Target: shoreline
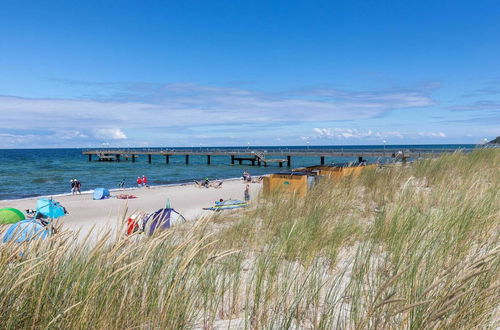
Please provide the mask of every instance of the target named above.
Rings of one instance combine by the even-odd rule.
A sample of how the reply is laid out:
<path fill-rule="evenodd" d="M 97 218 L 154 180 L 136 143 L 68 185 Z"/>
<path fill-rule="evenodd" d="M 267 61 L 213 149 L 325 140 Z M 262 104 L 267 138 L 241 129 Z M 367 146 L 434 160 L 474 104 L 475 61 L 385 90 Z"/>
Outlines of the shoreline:
<path fill-rule="evenodd" d="M 93 193 L 94 189 L 90 190 L 85 190 L 80 193 L 82 194 L 74 195 L 71 193 L 46 194 L 37 195 L 28 197 L 21 198 L 5 199 L 1 199 L 0 203 L 16 201 L 31 200 L 43 198 L 51 198 L 69 196 L 89 195 Z M 110 193 L 124 191 L 134 191 L 144 189 L 152 189 L 164 187 L 191 186 L 190 185 L 194 186 L 196 184 L 193 182 L 177 182 L 177 183 L 154 185 L 147 186 L 149 188 L 140 187 L 131 187 L 122 189 L 116 188 L 108 189 Z M 214 181 L 221 181 L 225 182 L 236 181 L 241 180 L 241 178 L 231 177 L 233 178 L 211 180 Z M 265 174 L 260 176 L 270 175 L 271 173 Z M 104 187 L 95 187 L 98 188 L 106 188 Z"/>

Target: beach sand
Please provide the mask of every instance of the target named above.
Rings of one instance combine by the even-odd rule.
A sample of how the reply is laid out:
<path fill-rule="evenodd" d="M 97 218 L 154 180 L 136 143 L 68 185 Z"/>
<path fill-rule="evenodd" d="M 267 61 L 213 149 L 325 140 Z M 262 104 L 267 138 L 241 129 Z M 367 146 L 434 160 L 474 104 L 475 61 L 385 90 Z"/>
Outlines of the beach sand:
<path fill-rule="evenodd" d="M 128 216 L 138 209 L 145 212 L 151 212 L 164 207 L 167 200 L 170 200 L 171 206 L 185 217 L 188 221 L 192 221 L 202 216 L 211 215 L 213 211 L 206 211 L 202 208 L 212 206 L 217 199 L 239 199 L 243 201 L 245 185 L 242 180 L 225 180 L 221 188 L 199 188 L 192 184 L 169 186 L 158 186 L 154 187 L 111 192 L 111 196 L 121 194 L 133 194 L 139 198 L 125 200 L 114 198 L 102 200 L 93 200 L 91 194 L 57 196 L 53 198 L 62 204 L 70 214 L 57 220 L 66 230 L 79 231 L 81 238 L 88 233 L 95 226 L 95 233 L 103 233 L 109 230 L 119 235 L 125 228 L 122 220 L 126 211 Z M 24 211 L 26 209 L 36 209 L 36 200 L 41 197 L 36 198 L 0 201 L 0 208 L 11 207 Z M 251 183 L 250 188 L 251 198 L 256 198 L 262 185 L 258 183 Z"/>

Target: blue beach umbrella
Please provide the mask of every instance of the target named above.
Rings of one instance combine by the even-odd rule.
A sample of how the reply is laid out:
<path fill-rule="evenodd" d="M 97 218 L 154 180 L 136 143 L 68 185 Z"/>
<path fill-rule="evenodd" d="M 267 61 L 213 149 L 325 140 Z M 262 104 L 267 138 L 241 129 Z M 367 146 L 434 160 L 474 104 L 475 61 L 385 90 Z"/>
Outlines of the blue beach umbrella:
<path fill-rule="evenodd" d="M 44 239 L 52 234 L 52 231 L 35 220 L 31 219 L 27 220 L 23 220 L 11 225 L 5 233 L 3 238 L 3 242 L 6 243 L 10 241 L 14 241 L 20 243 L 31 240 L 36 239 Z"/>
<path fill-rule="evenodd" d="M 65 208 L 58 202 L 51 199 L 39 199 L 37 202 L 37 213 L 41 214 L 46 217 L 54 219 L 60 217 L 65 216 L 67 212 Z"/>

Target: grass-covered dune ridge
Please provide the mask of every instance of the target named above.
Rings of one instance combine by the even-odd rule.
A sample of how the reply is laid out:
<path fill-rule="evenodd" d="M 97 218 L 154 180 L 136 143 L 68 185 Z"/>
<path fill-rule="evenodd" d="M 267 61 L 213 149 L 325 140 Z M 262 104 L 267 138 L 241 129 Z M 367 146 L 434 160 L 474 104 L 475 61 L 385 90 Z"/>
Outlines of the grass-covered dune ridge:
<path fill-rule="evenodd" d="M 259 201 L 259 206 L 244 213 L 218 214 L 215 218 L 182 225 L 148 239 L 122 238 L 112 243 L 106 237 L 97 244 L 75 247 L 72 234 L 62 233 L 46 241 L 23 246 L 8 244 L 0 248 L 0 328 L 96 328 L 125 329 L 129 328 L 160 329 L 232 327 L 253 328 L 352 328 L 356 329 L 425 328 L 469 329 L 474 328 L 494 328 L 499 319 L 500 279 L 500 149 L 485 149 L 466 155 L 458 153 L 403 166 L 392 166 L 366 171 L 358 178 L 348 178 L 334 185 L 324 181 L 302 200 L 276 195 Z"/>

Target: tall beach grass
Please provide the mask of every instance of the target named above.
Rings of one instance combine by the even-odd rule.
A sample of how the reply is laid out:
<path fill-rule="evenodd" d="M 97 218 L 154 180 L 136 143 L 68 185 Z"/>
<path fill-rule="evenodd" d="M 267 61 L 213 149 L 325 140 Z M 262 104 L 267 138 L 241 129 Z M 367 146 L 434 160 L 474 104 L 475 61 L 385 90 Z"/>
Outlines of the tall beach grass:
<path fill-rule="evenodd" d="M 489 149 L 466 154 L 456 153 L 435 159 L 365 171 L 360 177 L 349 177 L 335 184 L 325 181 L 319 184 L 303 199 L 290 196 L 276 195 L 258 199 L 257 206 L 242 213 L 222 213 L 213 218 L 184 224 L 149 238 L 106 235 L 96 244 L 74 243 L 75 233 L 62 232 L 47 240 L 22 245 L 5 244 L 0 247 L 0 327 L 7 329 L 28 328 L 59 329 L 86 328 L 95 329 L 270 328 L 369 329 L 452 329 L 495 328 L 499 322 L 500 271 L 500 150 Z"/>

